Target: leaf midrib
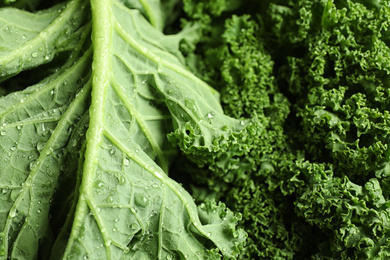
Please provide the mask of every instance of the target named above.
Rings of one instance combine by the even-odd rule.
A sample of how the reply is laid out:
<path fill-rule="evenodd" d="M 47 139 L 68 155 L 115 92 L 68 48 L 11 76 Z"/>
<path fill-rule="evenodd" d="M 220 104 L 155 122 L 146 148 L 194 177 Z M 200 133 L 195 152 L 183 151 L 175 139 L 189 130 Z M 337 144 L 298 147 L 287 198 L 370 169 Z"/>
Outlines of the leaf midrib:
<path fill-rule="evenodd" d="M 83 167 L 83 174 L 80 189 L 80 195 L 75 214 L 74 226 L 79 226 L 83 221 L 89 209 L 95 217 L 96 222 L 100 229 L 106 251 L 106 255 L 107 259 L 111 259 L 110 240 L 100 219 L 97 208 L 92 201 L 92 185 L 97 165 L 98 151 L 102 140 L 104 110 L 104 105 L 107 95 L 106 95 L 109 82 L 112 65 L 111 59 L 112 53 L 112 0 L 91 0 L 92 26 L 92 44 L 94 51 L 92 66 L 92 85 L 89 128 L 86 134 L 86 142 L 85 159 Z M 70 237 L 77 236 L 78 230 L 73 229 Z"/>

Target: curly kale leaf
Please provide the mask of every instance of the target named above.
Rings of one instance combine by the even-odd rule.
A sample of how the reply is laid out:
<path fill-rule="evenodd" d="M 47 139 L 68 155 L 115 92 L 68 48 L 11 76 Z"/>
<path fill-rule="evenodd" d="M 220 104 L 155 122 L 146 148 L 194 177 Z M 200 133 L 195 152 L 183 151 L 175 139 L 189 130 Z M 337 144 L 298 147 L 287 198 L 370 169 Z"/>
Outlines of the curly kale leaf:
<path fill-rule="evenodd" d="M 242 166 L 224 173 L 214 166 L 212 159 L 205 163 L 203 172 L 189 170 L 200 185 L 206 184 L 208 188 L 214 190 L 215 194 L 205 196 L 202 189 L 194 186 L 194 196 L 201 198 L 212 196 L 223 198 L 231 208 L 243 213 L 243 227 L 248 231 L 249 241 L 242 258 L 316 258 L 360 258 L 382 258 L 388 255 L 389 242 L 385 238 L 387 233 L 389 189 L 388 87 L 389 79 L 389 37 L 388 26 L 389 16 L 388 1 L 263 1 L 257 4 L 251 1 L 234 9 L 222 8 L 214 9 L 200 1 L 184 1 L 188 6 L 184 8 L 189 16 L 187 23 L 197 24 L 201 36 L 195 41 L 197 48 L 195 54 L 186 56 L 189 67 L 196 65 L 198 75 L 215 85 L 220 92 L 225 111 L 235 117 L 252 118 L 245 130 L 254 129 L 246 139 L 237 139 L 238 154 L 229 146 L 225 153 L 231 156 L 227 162 Z M 375 192 L 380 195 L 381 205 L 373 203 L 368 194 Z M 209 151 L 211 158 L 220 158 Z M 357 237 L 351 234 L 356 231 Z M 345 200 L 337 200 L 341 196 Z"/>

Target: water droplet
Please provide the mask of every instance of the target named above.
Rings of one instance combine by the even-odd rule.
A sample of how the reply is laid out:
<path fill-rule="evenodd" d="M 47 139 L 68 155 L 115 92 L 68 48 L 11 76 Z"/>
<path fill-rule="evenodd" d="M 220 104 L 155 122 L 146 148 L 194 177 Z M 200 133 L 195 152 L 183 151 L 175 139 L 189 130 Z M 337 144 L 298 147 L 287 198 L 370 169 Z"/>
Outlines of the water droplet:
<path fill-rule="evenodd" d="M 40 151 L 45 147 L 45 143 L 43 142 L 38 142 L 37 145 L 37 150 Z"/>
<path fill-rule="evenodd" d="M 110 154 L 113 155 L 116 153 L 116 149 L 114 148 L 113 147 L 110 151 Z"/>
<path fill-rule="evenodd" d="M 136 223 L 132 223 L 130 226 L 131 229 L 137 229 L 138 228 L 138 224 Z"/>
<path fill-rule="evenodd" d="M 185 106 L 195 112 L 196 110 L 197 112 L 197 107 L 194 101 L 195 100 L 190 99 L 186 99 L 185 102 Z"/>
<path fill-rule="evenodd" d="M 34 58 L 38 57 L 38 52 L 33 52 L 32 51 L 31 56 Z"/>
<path fill-rule="evenodd" d="M 158 212 L 156 210 L 152 210 L 150 213 L 150 217 L 154 217 L 158 215 Z"/>
<path fill-rule="evenodd" d="M 212 235 L 209 231 L 207 234 L 208 238 L 209 237 Z"/>
<path fill-rule="evenodd" d="M 17 213 L 16 209 L 14 209 L 10 211 L 9 215 L 12 219 L 13 218 L 17 215 Z"/>
<path fill-rule="evenodd" d="M 127 167 L 127 165 L 128 167 L 130 163 L 129 159 L 125 158 L 123 160 L 123 165 Z"/>
<path fill-rule="evenodd" d="M 142 80 L 141 83 L 142 84 L 146 84 L 146 80 Z"/>
<path fill-rule="evenodd" d="M 208 118 L 211 119 L 214 117 L 215 113 L 213 112 L 209 112 L 207 115 Z"/>
<path fill-rule="evenodd" d="M 30 162 L 29 167 L 30 171 L 31 170 L 35 167 L 36 163 L 37 162 L 34 161 Z"/>
<path fill-rule="evenodd" d="M 40 214 L 41 212 L 41 210 L 39 208 L 36 212 L 38 213 L 36 214 Z"/>
<path fill-rule="evenodd" d="M 119 218 L 115 218 L 115 220 L 113 221 L 118 222 L 119 220 Z"/>
<path fill-rule="evenodd" d="M 125 177 L 123 176 L 119 176 L 118 179 L 120 184 L 124 184 L 126 181 Z"/>
<path fill-rule="evenodd" d="M 15 145 L 14 147 L 13 145 L 10 149 L 11 151 L 15 151 L 16 149 Z"/>
<path fill-rule="evenodd" d="M 147 198 L 142 194 L 141 193 L 137 193 L 135 196 L 135 202 L 138 206 L 145 207 L 149 204 L 148 198 Z"/>
<path fill-rule="evenodd" d="M 5 136 L 6 135 L 6 131 L 5 130 L 1 130 L 0 133 L 0 135 Z"/>

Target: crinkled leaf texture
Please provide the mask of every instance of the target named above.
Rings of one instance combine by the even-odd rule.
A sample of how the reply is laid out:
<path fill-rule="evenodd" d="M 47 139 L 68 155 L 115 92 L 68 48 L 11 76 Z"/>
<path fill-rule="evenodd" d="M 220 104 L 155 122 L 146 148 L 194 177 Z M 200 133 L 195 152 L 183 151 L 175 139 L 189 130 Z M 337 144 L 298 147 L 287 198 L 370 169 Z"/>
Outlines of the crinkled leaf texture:
<path fill-rule="evenodd" d="M 183 187 L 168 177 L 169 165 L 177 151 L 168 141 L 167 134 L 173 132 L 178 125 L 178 118 L 222 112 L 216 92 L 186 70 L 180 62 L 180 53 L 173 48 L 178 45 L 179 37 L 165 36 L 148 22 L 137 9 L 131 9 L 119 1 L 91 1 L 91 8 L 86 1 L 75 0 L 36 14 L 10 9 L 21 20 L 10 17 L 1 20 L 29 33 L 24 41 L 23 34 L 18 41 L 18 48 L 1 48 L 4 53 L 0 58 L 3 84 L 6 88 L 10 78 L 27 69 L 37 67 L 49 62 L 54 69 L 38 83 L 2 97 L 0 103 L 0 259 L 185 259 L 216 259 L 237 256 L 243 245 L 246 233 L 235 228 L 240 216 L 229 211 L 223 204 L 212 201 L 197 206 Z M 51 59 L 63 51 L 68 51 L 66 59 Z M 41 26 L 11 22 L 11 18 L 16 21 L 33 21 Z M 5 40 L 0 43 L 5 46 L 9 43 Z"/>

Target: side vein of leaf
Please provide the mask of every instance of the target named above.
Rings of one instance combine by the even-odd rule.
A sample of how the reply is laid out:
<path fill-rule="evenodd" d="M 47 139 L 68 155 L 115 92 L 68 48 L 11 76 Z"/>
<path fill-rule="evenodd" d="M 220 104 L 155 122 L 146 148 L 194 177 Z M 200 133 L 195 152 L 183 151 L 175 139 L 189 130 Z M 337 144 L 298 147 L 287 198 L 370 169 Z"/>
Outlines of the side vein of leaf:
<path fill-rule="evenodd" d="M 12 123 L 0 126 L 0 130 L 4 130 L 12 128 L 19 126 L 33 125 L 34 124 L 43 123 L 54 122 L 60 120 L 61 116 L 62 115 L 57 115 L 59 116 L 52 116 L 44 118 L 38 119 L 31 120 L 33 119 L 31 119 L 19 121 L 16 123 Z"/>
<path fill-rule="evenodd" d="M 163 191 L 163 195 L 161 207 L 160 212 L 158 230 L 159 243 L 158 246 L 158 259 L 162 259 L 163 241 L 163 220 L 165 212 L 165 205 L 167 197 L 167 193 L 165 188 Z"/>
<path fill-rule="evenodd" d="M 164 155 L 154 136 L 150 131 L 146 124 L 145 120 L 143 118 L 139 113 L 134 107 L 130 100 L 123 91 L 119 85 L 116 81 L 112 80 L 112 85 L 118 96 L 123 103 L 130 114 L 130 115 L 134 117 L 136 121 L 139 125 L 142 131 L 145 135 L 152 147 L 154 151 L 157 155 L 162 165 L 162 169 L 167 172 L 168 170 L 168 166 L 166 160 L 164 159 Z"/>
<path fill-rule="evenodd" d="M 163 28 L 159 28 L 160 24 L 158 24 L 157 17 L 153 14 L 156 12 L 153 12 L 152 7 L 147 0 L 139 0 L 144 9 L 146 13 L 148 18 L 149 18 L 150 24 L 154 26 L 156 28 L 159 30 Z"/>

